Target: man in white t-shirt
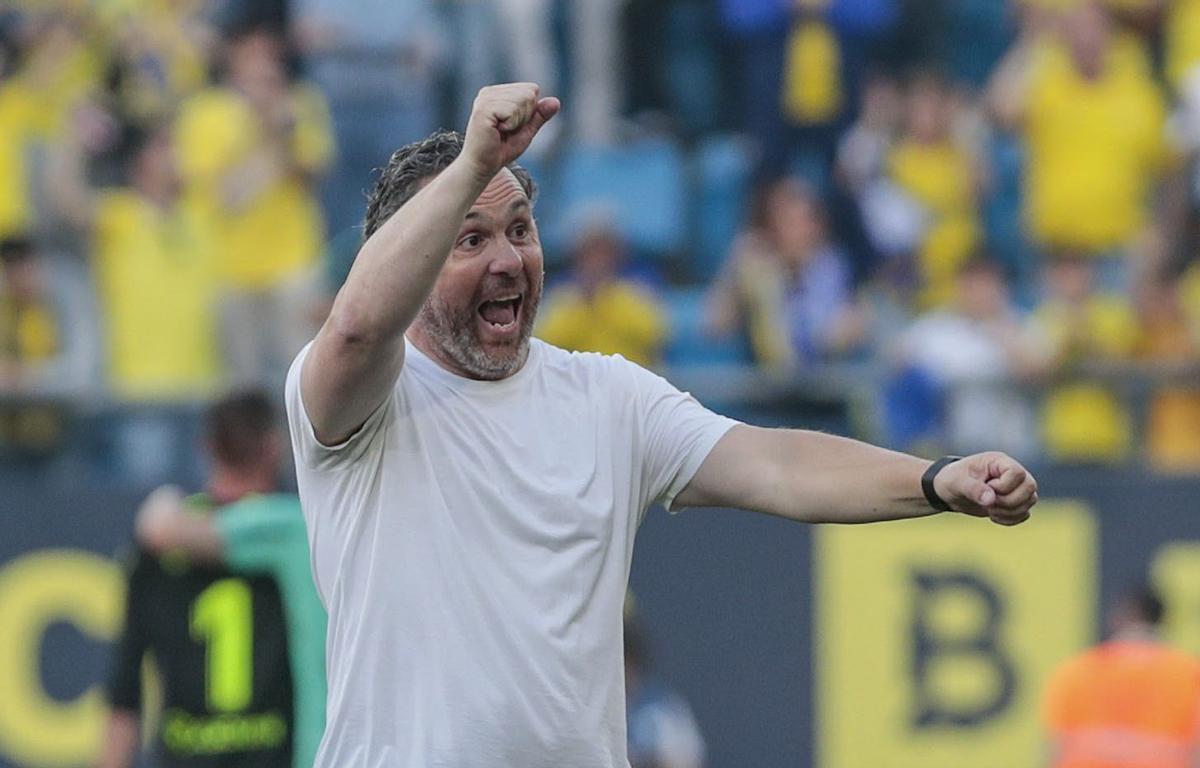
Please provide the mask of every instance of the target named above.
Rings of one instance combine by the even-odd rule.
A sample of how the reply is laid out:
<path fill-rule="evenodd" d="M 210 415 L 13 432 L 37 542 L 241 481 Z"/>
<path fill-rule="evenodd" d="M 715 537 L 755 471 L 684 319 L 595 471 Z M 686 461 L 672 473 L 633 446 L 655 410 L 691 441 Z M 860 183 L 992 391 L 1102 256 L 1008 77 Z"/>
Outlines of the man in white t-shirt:
<path fill-rule="evenodd" d="M 464 137 L 444 131 L 396 152 L 383 172 L 368 207 L 365 243 L 323 329 L 294 362 L 287 382 L 287 404 L 317 588 L 329 612 L 327 728 L 316 764 L 322 768 L 497 768 L 626 768 L 622 649 L 622 609 L 635 534 L 647 506 L 736 506 L 809 522 L 859 522 L 917 517 L 948 508 L 1012 525 L 1028 518 L 1037 484 L 1019 464 L 998 452 L 933 463 L 817 432 L 753 428 L 712 413 L 659 377 L 619 357 L 570 353 L 529 338 L 543 285 L 543 257 L 532 212 L 533 182 L 514 162 L 560 106 L 531 83 L 483 88 L 476 100 Z"/>

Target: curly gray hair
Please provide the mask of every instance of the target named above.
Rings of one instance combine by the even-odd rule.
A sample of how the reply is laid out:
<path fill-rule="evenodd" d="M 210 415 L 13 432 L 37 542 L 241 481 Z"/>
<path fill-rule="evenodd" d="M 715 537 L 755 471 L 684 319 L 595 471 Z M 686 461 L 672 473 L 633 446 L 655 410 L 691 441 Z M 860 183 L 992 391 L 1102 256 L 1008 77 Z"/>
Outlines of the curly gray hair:
<path fill-rule="evenodd" d="M 440 130 L 423 139 L 406 145 L 393 153 L 387 165 L 381 172 L 369 197 L 363 232 L 364 240 L 369 237 L 393 214 L 416 194 L 423 183 L 447 168 L 462 151 L 464 138 L 458 131 Z M 508 166 L 532 204 L 536 196 L 537 187 L 528 171 L 515 163 Z"/>

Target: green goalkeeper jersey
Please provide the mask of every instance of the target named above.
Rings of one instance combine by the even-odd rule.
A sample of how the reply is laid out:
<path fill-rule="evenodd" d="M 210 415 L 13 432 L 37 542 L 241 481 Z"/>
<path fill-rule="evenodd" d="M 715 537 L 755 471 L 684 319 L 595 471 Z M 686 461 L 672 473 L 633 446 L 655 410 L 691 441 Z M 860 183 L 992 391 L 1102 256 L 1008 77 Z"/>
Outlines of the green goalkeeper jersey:
<path fill-rule="evenodd" d="M 216 525 L 223 542 L 226 563 L 235 570 L 266 573 L 274 577 L 282 596 L 288 631 L 288 645 L 295 697 L 294 764 L 297 768 L 311 768 L 324 730 L 326 697 L 325 650 L 327 615 L 318 597 L 311 572 L 305 524 L 298 496 L 286 494 L 249 496 L 222 508 L 216 516 Z"/>

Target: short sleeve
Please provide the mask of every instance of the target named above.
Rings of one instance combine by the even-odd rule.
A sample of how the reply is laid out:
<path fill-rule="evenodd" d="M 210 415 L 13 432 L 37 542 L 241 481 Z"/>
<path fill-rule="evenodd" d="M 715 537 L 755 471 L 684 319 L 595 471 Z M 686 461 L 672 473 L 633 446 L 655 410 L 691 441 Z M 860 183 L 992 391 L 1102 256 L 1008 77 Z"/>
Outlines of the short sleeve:
<path fill-rule="evenodd" d="M 674 499 L 690 482 L 711 450 L 725 433 L 739 422 L 710 411 L 689 394 L 681 391 L 659 376 L 622 359 L 632 372 L 642 429 L 643 485 L 643 507 L 659 501 L 671 512 Z"/>
<path fill-rule="evenodd" d="M 293 362 L 288 374 L 285 389 L 285 399 L 292 445 L 297 464 L 311 469 L 328 470 L 343 468 L 358 463 L 373 451 L 381 450 L 384 433 L 393 409 L 393 394 L 388 396 L 355 433 L 337 445 L 327 447 L 318 440 L 302 399 L 300 383 L 301 370 L 312 346 L 311 342 L 301 350 Z"/>
<path fill-rule="evenodd" d="M 137 712 L 141 709 L 141 671 L 143 659 L 148 649 L 149 641 L 146 635 L 147 622 L 144 613 L 147 598 L 145 585 L 147 576 L 147 561 L 144 555 L 138 555 L 132 562 L 127 578 L 127 588 L 123 629 L 116 643 L 112 667 L 108 682 L 108 696 L 110 705 L 115 709 Z"/>
<path fill-rule="evenodd" d="M 222 508 L 215 517 L 215 524 L 223 544 L 225 562 L 238 570 L 259 570 L 273 572 L 279 565 L 297 557 L 301 560 L 307 559 L 307 535 L 302 511 L 296 499 L 278 495 L 249 497 Z"/>

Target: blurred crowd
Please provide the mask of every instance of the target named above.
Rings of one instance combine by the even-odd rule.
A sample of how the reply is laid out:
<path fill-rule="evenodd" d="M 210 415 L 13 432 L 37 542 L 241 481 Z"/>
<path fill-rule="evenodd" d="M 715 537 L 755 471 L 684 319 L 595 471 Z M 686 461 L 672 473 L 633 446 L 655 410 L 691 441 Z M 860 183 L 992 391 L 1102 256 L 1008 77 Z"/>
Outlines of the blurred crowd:
<path fill-rule="evenodd" d="M 134 406 L 110 426 L 107 445 L 120 472 L 152 478 L 172 444 L 188 442 L 164 404 L 200 401 L 233 384 L 279 384 L 290 360 L 319 324 L 357 249 L 366 190 L 392 150 L 441 126 L 462 127 L 477 88 L 504 79 L 532 80 L 564 100 L 565 112 L 524 158 L 542 187 L 538 211 L 551 285 L 537 334 L 567 348 L 616 352 L 653 368 L 761 368 L 774 376 L 848 366 L 876 389 L 882 439 L 895 447 L 928 452 L 993 448 L 1066 462 L 1114 462 L 1142 456 L 1163 470 L 1200 472 L 1200 0 L 97 0 L 15 0 L 0 9 L 0 452 L 19 459 L 53 455 L 65 438 L 63 402 L 100 400 Z"/>

